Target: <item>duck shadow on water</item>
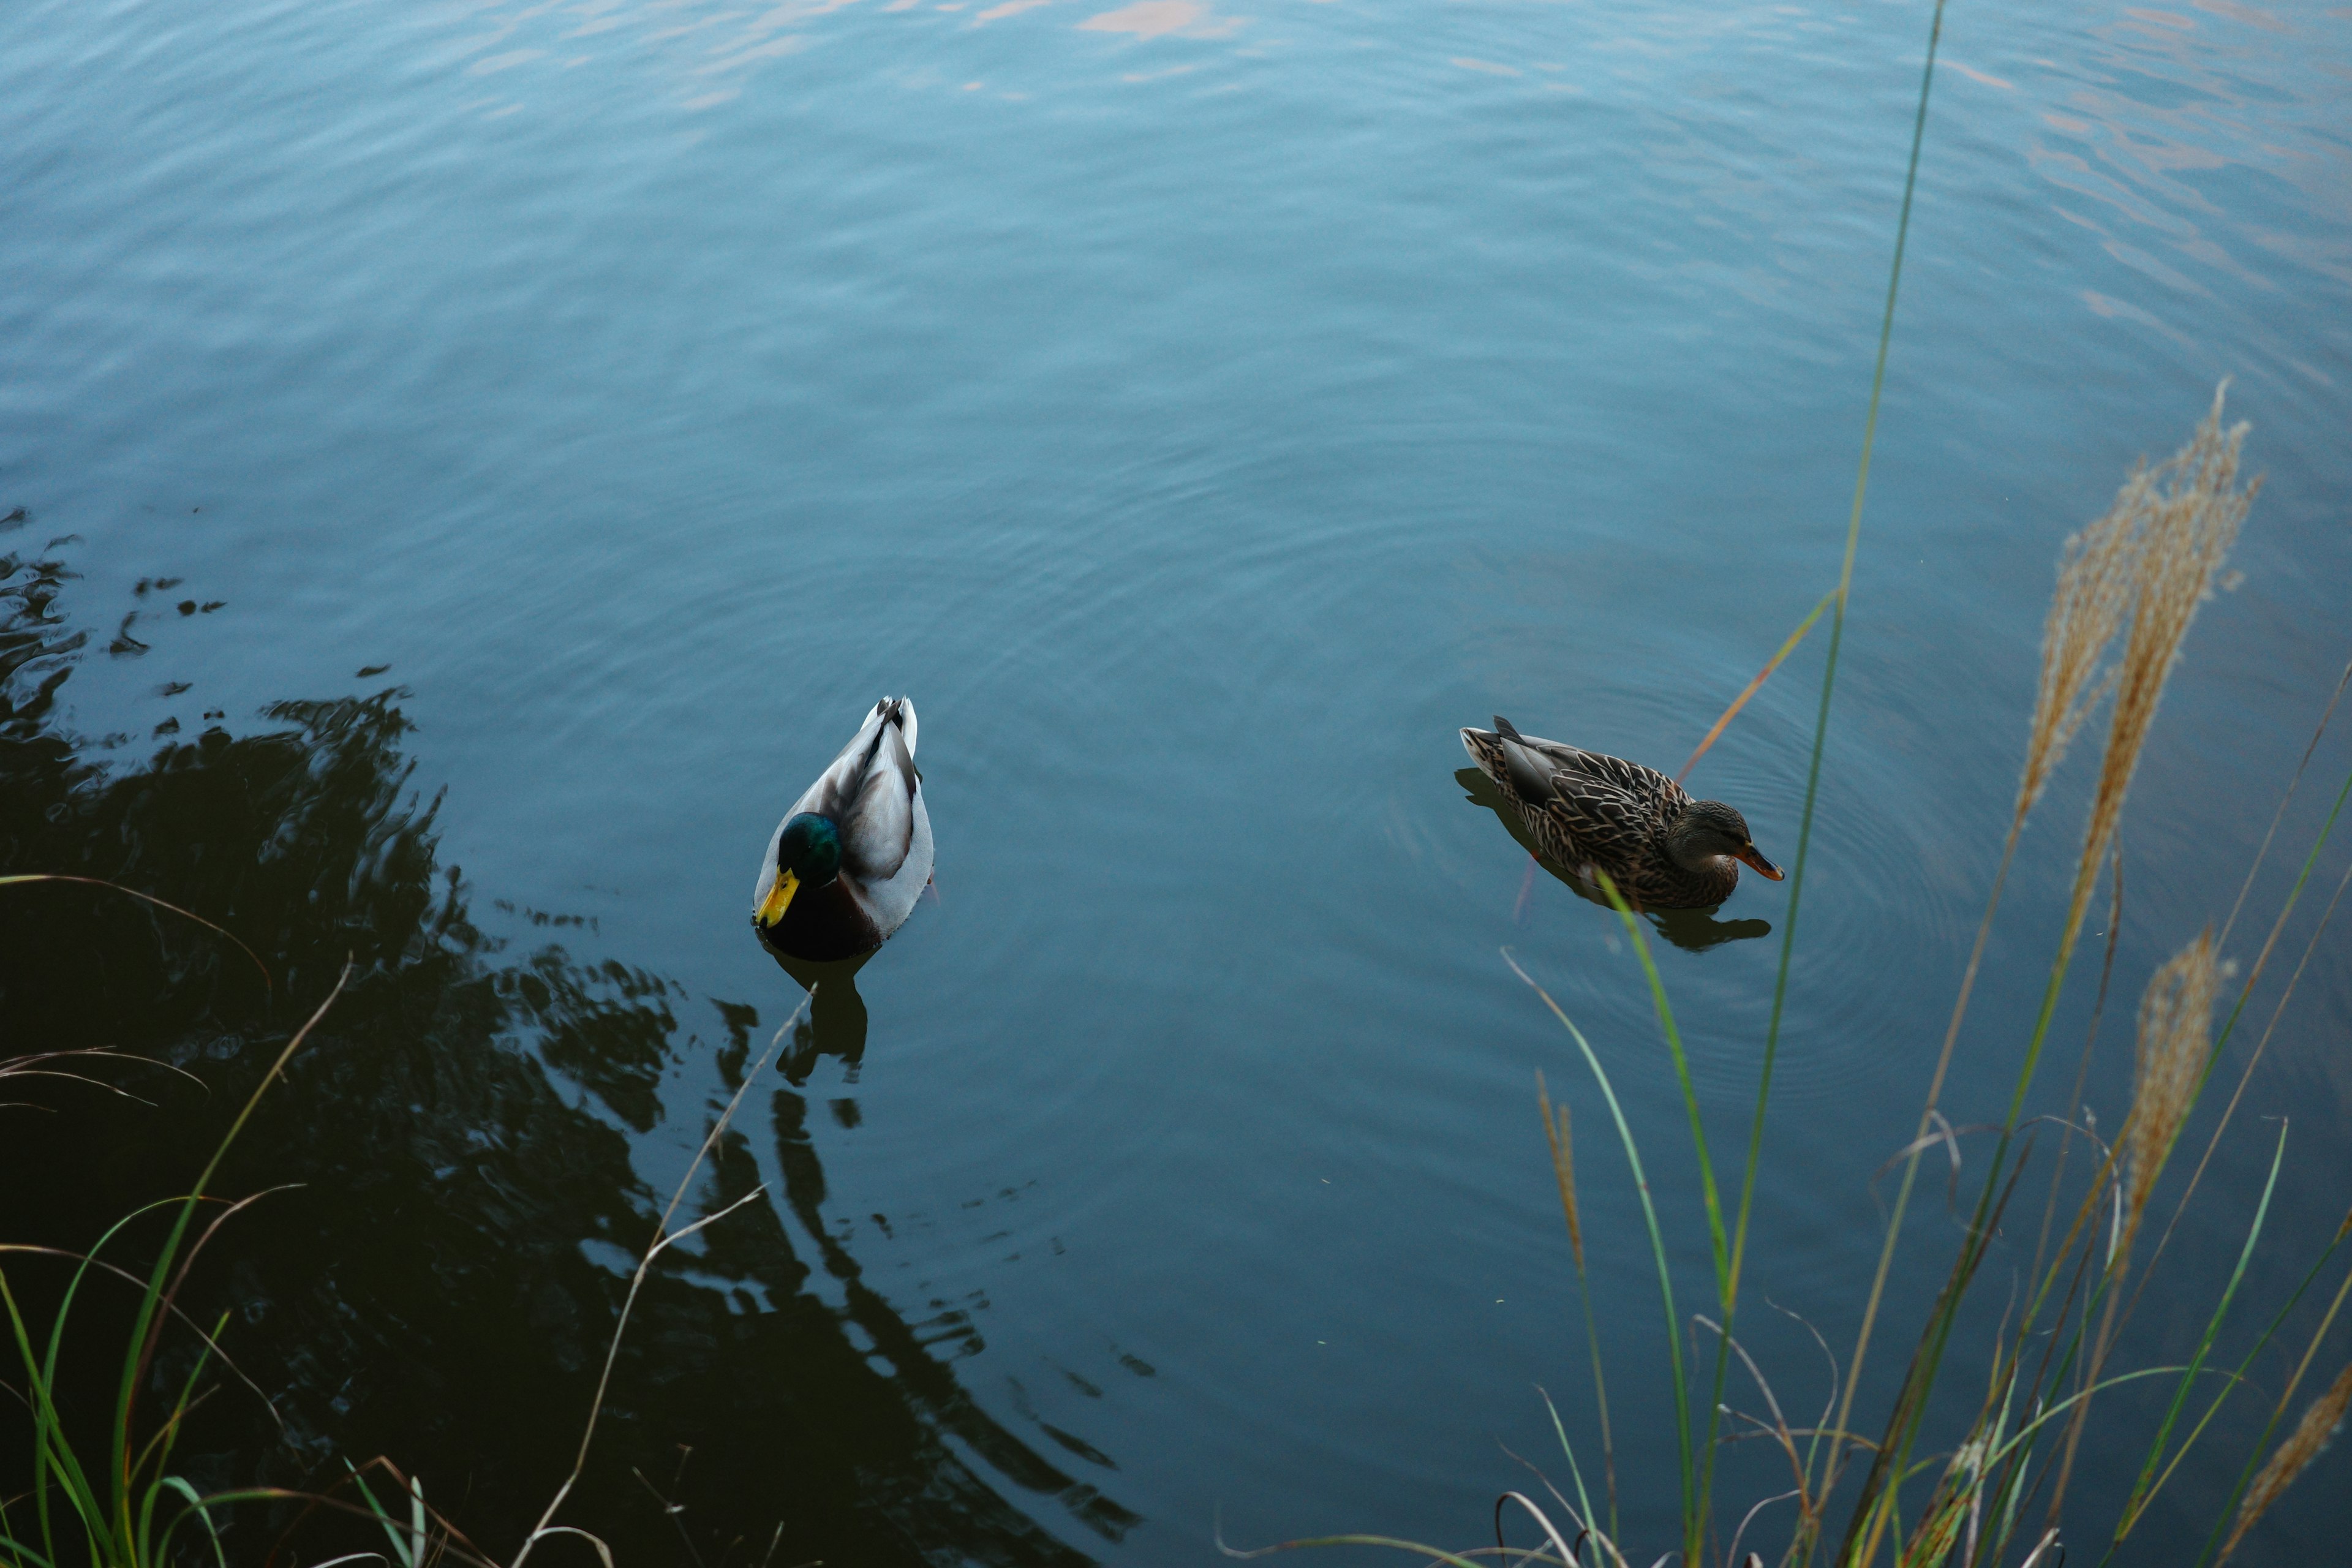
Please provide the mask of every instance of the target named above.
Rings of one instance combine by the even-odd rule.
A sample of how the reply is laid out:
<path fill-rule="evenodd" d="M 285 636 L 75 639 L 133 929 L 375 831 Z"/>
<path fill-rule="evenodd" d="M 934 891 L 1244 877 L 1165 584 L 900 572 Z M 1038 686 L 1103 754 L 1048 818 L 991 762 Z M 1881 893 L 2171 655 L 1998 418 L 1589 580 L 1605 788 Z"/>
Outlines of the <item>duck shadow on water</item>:
<path fill-rule="evenodd" d="M 1714 918 L 1714 908 L 1646 910 L 1640 911 L 1662 938 L 1679 948 L 1698 952 L 1728 942 L 1759 938 L 1771 933 L 1770 922 L 1759 919 L 1720 921 Z M 1554 878 L 1583 900 L 1613 913 L 1613 908 L 1596 887 L 1541 854 L 1517 816 L 1488 778 L 1475 767 L 1465 767 L 1454 773 L 1470 803 L 1492 812 L 1517 843 Z"/>
<path fill-rule="evenodd" d="M 808 1016 L 796 1026 L 793 1038 L 780 1059 L 780 1071 L 795 1087 L 804 1085 L 820 1058 L 834 1057 L 844 1062 L 844 1082 L 856 1083 L 867 1040 L 868 1011 L 856 983 L 856 974 L 875 955 L 873 952 L 843 961 L 815 962 L 785 956 L 762 944 L 762 948 L 788 975 L 811 994 Z"/>

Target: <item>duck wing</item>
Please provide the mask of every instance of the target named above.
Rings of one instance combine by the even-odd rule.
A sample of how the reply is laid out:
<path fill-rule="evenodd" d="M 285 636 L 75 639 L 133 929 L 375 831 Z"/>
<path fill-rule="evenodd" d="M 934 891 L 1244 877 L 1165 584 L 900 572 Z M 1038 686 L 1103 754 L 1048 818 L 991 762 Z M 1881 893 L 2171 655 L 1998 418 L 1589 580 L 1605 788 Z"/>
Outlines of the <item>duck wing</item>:
<path fill-rule="evenodd" d="M 1654 837 L 1689 798 L 1670 778 L 1647 766 L 1540 738 L 1526 737 L 1498 714 L 1496 722 L 1511 783 L 1523 799 L 1555 820 L 1591 859 L 1622 867 L 1639 863 L 1651 850 Z"/>
<path fill-rule="evenodd" d="M 895 721 L 879 724 L 870 753 L 844 813 L 836 817 L 842 831 L 845 868 L 862 883 L 872 884 L 890 880 L 905 863 L 914 839 L 919 784 L 903 731 Z"/>

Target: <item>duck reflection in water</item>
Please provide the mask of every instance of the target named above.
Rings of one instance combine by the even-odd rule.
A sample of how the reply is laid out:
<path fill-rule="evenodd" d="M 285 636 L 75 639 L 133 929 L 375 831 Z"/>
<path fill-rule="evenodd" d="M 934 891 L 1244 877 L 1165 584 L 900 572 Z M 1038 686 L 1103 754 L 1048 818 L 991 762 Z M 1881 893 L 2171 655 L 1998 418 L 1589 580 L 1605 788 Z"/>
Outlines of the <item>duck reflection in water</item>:
<path fill-rule="evenodd" d="M 1580 898 L 1614 913 L 1605 895 L 1577 874 L 1558 865 L 1540 852 L 1517 810 L 1510 805 L 1491 780 L 1476 767 L 1458 769 L 1454 775 L 1470 803 L 1492 812 L 1533 860 Z M 1717 921 L 1711 909 L 1649 910 L 1642 911 L 1661 937 L 1678 947 L 1696 952 L 1727 942 L 1767 936 L 1773 930 L 1769 922 L 1759 919 Z"/>
<path fill-rule="evenodd" d="M 787 973 L 810 993 L 808 1016 L 795 1029 L 793 1040 L 780 1059 L 780 1070 L 795 1087 L 805 1083 L 820 1058 L 832 1057 L 843 1061 L 845 1083 L 856 1083 L 869 1031 L 867 1007 L 856 986 L 856 975 L 874 957 L 871 952 L 843 960 L 822 962 L 802 960 L 771 950 L 770 954 Z"/>

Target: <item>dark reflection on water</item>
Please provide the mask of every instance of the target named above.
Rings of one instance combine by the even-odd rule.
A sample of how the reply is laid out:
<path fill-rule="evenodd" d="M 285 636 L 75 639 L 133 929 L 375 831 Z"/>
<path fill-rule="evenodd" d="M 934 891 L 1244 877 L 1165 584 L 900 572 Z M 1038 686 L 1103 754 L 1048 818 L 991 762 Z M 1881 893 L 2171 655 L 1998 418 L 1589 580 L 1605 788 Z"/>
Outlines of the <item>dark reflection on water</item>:
<path fill-rule="evenodd" d="M 835 1057 L 844 1061 L 845 1081 L 855 1082 L 867 1038 L 868 1012 L 856 982 L 856 974 L 876 954 L 870 953 L 845 960 L 820 963 L 788 957 L 762 947 L 782 969 L 811 994 L 808 1021 L 781 1061 L 782 1071 L 796 1085 L 803 1085 L 821 1057 Z"/>
<path fill-rule="evenodd" d="M 1697 952 L 1727 942 L 1762 937 L 1772 931 L 1770 922 L 1759 919 L 1718 920 L 1714 908 L 1644 910 L 1644 917 L 1660 936 L 1679 948 Z M 1458 769 L 1454 775 L 1471 803 L 1491 811 L 1523 849 L 1553 878 L 1585 900 L 1605 910 L 1612 908 L 1605 896 L 1578 875 L 1541 854 L 1516 811 L 1510 809 L 1490 780 L 1475 767 Z"/>
<path fill-rule="evenodd" d="M 509 1552 L 561 1479 L 591 1391 L 652 1202 L 621 1129 L 647 1130 L 664 1116 L 658 1088 L 685 1052 L 716 1049 L 722 1079 L 737 1084 L 761 1026 L 754 1006 L 711 998 L 714 1013 L 660 973 L 552 944 L 517 953 L 474 923 L 475 889 L 436 855 L 438 806 L 404 757 L 404 692 L 272 704 L 247 734 L 219 723 L 133 759 L 133 738 L 72 733 L 57 700 L 90 640 L 57 611 L 61 560 L 0 556 L 0 865 L 114 879 L 215 916 L 265 955 L 278 981 L 273 1000 L 242 957 L 197 930 L 91 888 L 17 887 L 0 904 L 0 1004 L 12 1049 L 108 1046 L 175 1063 L 202 1083 L 140 1081 L 152 1106 L 71 1089 L 47 1096 L 51 1111 L 0 1110 L 0 1191 L 43 1194 L 7 1207 L 8 1241 L 81 1247 L 131 1208 L 184 1189 L 293 1023 L 320 1002 L 349 954 L 354 981 L 248 1129 L 214 1190 L 233 1194 L 294 1183 L 228 1227 L 194 1279 L 191 1306 L 236 1309 L 226 1348 L 276 1403 L 284 1428 L 242 1390 L 214 1397 L 182 1447 L 197 1484 L 320 1485 L 378 1451 L 422 1471 L 427 1494 L 491 1552 Z M 979 1347 L 969 1316 L 943 1302 L 917 1321 L 873 1289 L 818 1212 L 826 1190 L 802 1095 L 779 1086 L 767 1103 L 785 1178 L 781 1206 L 753 1204 L 666 1257 L 650 1276 L 618 1363 L 597 1451 L 568 1520 L 607 1537 L 624 1561 L 674 1561 L 679 1527 L 707 1562 L 740 1537 L 758 1552 L 781 1521 L 780 1562 L 1084 1562 L 997 1492 L 966 1454 L 1110 1542 L 1137 1519 L 990 1418 L 962 1389 L 949 1361 Z M 87 1442 L 103 1432 L 111 1303 L 79 1315 L 70 1415 Z M 797 1062 L 860 1047 L 864 1011 L 845 973 L 793 1048 Z M 730 1131 L 698 1201 L 706 1213 L 759 1181 L 751 1131 Z M 24 1424 L 0 1421 L 0 1474 L 25 1476 Z M 40 1315 L 55 1279 L 18 1264 L 9 1279 Z M 632 1470 L 654 1478 L 685 1511 L 667 1518 Z M 796 1215 L 817 1256 L 803 1257 L 780 1210 Z M 1075 1437 L 1063 1445 L 1100 1468 L 1110 1459 Z M 265 1540 L 250 1532 L 234 1544 L 257 1561 Z M 158 1386 L 187 1373 L 167 1358 Z"/>

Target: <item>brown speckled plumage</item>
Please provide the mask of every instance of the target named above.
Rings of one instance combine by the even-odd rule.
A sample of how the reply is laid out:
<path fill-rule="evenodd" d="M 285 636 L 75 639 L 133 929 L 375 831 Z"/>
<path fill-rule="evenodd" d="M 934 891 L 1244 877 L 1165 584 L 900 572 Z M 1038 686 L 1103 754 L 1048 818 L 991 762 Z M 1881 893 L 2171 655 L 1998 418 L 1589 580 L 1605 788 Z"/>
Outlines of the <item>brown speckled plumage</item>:
<path fill-rule="evenodd" d="M 1466 728 L 1460 732 L 1468 754 L 1517 813 L 1545 856 L 1571 871 L 1588 877 L 1591 868 L 1606 873 L 1629 902 L 1648 908 L 1703 908 L 1721 903 L 1738 885 L 1738 854 L 1763 871 L 1770 866 L 1748 840 L 1744 819 L 1721 803 L 1696 801 L 1668 776 L 1643 765 L 1544 739 L 1525 736 L 1498 715 L 1494 731 Z"/>

